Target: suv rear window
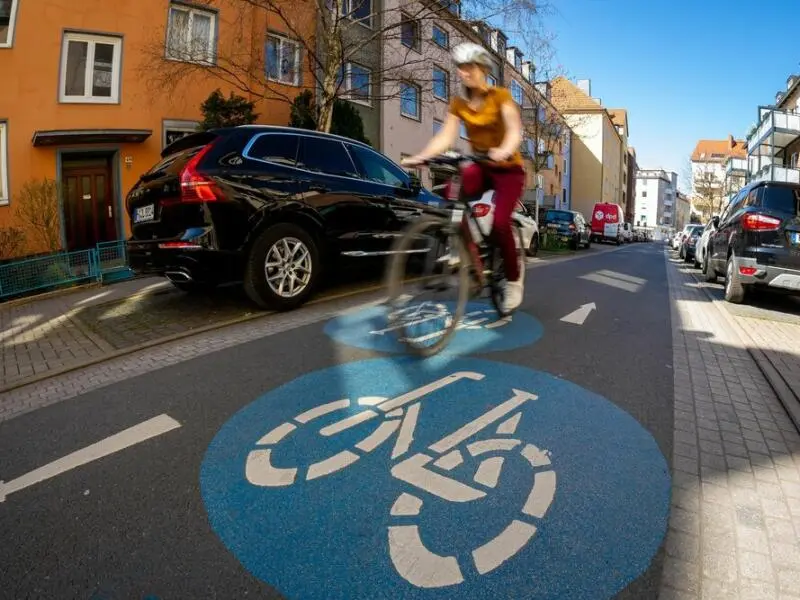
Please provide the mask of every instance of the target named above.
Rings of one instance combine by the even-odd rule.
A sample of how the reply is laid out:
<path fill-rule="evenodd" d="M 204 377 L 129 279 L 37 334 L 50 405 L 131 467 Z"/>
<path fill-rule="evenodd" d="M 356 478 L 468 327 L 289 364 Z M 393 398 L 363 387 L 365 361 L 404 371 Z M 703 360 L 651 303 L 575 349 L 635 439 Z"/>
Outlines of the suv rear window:
<path fill-rule="evenodd" d="M 784 186 L 765 186 L 761 203 L 763 208 L 782 212 L 794 215 L 800 214 L 800 188 Z"/>
<path fill-rule="evenodd" d="M 150 170 L 145 173 L 145 177 L 155 175 L 164 172 L 170 172 L 177 173 L 189 159 L 198 151 L 218 137 L 217 135 L 207 132 L 202 132 L 188 135 L 167 146 L 162 152 L 162 160 L 158 161 Z M 194 150 L 188 153 L 187 150 Z"/>
<path fill-rule="evenodd" d="M 572 223 L 573 219 L 573 214 L 567 211 L 548 210 L 545 216 L 545 221 L 564 222 Z"/>

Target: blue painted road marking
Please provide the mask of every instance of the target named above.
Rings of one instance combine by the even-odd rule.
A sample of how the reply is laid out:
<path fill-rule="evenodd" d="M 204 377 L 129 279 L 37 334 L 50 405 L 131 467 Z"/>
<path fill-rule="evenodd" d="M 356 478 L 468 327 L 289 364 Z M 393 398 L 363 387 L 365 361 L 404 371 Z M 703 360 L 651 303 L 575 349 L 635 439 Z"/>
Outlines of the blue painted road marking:
<path fill-rule="evenodd" d="M 304 375 L 270 392 L 239 411 L 221 428 L 208 448 L 200 473 L 202 494 L 213 530 L 249 572 L 290 598 L 316 599 L 443 598 L 600 598 L 613 596 L 645 571 L 662 540 L 667 526 L 670 486 L 667 464 L 654 439 L 629 415 L 605 399 L 574 384 L 534 370 L 487 360 L 454 358 L 449 361 L 420 361 L 404 357 L 356 361 Z"/>
<path fill-rule="evenodd" d="M 507 318 L 501 319 L 490 302 L 474 301 L 468 303 L 459 328 L 442 353 L 454 355 L 464 355 L 472 353 L 512 350 L 535 343 L 542 337 L 543 329 L 539 321 L 527 313 L 519 311 Z M 327 323 L 324 330 L 327 335 L 342 344 L 369 350 L 397 353 L 403 353 L 407 349 L 397 340 L 398 332 L 387 323 L 387 306 L 376 306 L 337 317 Z M 441 302 L 451 315 L 454 310 L 454 302 Z"/>

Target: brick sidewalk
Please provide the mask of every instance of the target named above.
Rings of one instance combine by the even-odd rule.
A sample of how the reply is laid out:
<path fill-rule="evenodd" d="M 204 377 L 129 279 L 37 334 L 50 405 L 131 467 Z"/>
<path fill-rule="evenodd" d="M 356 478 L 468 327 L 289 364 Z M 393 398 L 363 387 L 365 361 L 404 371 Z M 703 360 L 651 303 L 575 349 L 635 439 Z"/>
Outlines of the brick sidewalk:
<path fill-rule="evenodd" d="M 800 599 L 800 435 L 738 335 L 727 324 L 719 308 L 711 302 L 689 270 L 670 260 L 667 266 L 672 302 L 675 434 L 673 456 L 673 492 L 661 594 L 661 599 Z"/>

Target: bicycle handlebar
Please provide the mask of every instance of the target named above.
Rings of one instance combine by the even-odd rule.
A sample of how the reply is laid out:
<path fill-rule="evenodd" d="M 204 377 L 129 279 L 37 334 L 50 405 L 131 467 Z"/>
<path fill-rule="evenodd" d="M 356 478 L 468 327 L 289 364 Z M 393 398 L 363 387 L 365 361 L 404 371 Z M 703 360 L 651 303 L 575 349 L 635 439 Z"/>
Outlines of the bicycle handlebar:
<path fill-rule="evenodd" d="M 464 154 L 457 152 L 450 152 L 432 157 L 420 163 L 420 166 L 429 166 L 433 165 L 438 166 L 456 166 L 462 162 L 467 161 L 491 161 L 487 153 L 474 153 Z"/>

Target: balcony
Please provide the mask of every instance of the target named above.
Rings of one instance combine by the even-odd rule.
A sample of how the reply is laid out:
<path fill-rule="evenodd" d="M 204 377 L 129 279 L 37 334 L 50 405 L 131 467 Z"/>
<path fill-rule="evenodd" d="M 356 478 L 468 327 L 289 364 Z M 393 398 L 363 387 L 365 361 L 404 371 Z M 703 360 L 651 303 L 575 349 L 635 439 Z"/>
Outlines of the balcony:
<path fill-rule="evenodd" d="M 748 173 L 748 164 L 747 159 L 741 158 L 729 158 L 726 164 L 726 174 L 730 175 L 743 174 Z"/>
<path fill-rule="evenodd" d="M 763 154 L 770 155 L 774 152 L 769 146 L 784 148 L 800 136 L 800 113 L 776 110 L 764 107 L 760 108 L 761 120 L 754 133 L 749 137 L 747 142 L 748 154 L 753 155 Z"/>
<path fill-rule="evenodd" d="M 792 183 L 796 183 L 800 184 L 800 169 L 791 169 L 774 165 L 767 165 L 754 174 L 752 180 L 755 181 L 770 181 Z"/>

